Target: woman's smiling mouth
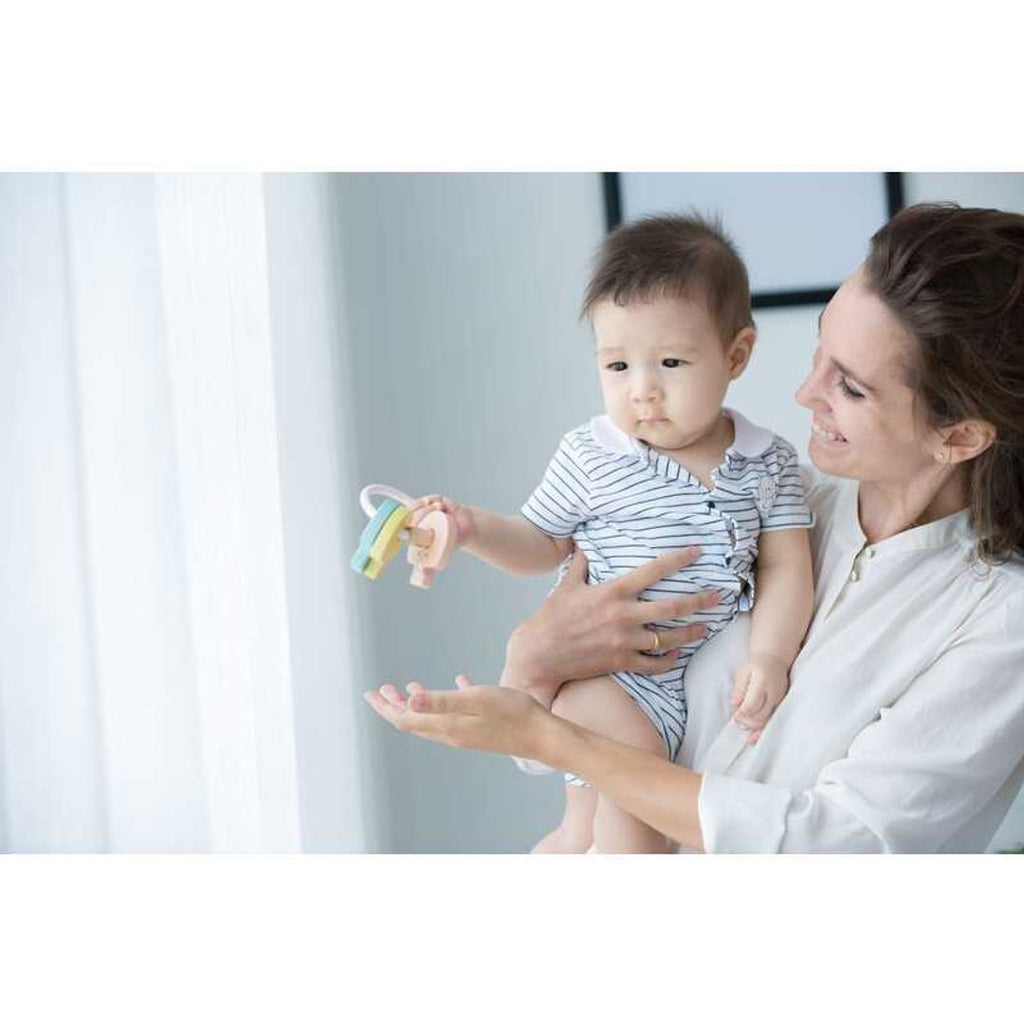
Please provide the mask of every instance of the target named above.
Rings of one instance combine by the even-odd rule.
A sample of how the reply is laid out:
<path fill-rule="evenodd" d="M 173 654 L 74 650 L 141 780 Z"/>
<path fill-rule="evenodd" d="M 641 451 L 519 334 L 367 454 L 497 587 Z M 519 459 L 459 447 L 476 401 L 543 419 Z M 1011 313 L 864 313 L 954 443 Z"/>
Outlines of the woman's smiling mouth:
<path fill-rule="evenodd" d="M 815 417 L 812 421 L 812 429 L 815 436 L 821 439 L 834 444 L 843 444 L 847 443 L 847 439 L 841 434 L 826 427 Z"/>

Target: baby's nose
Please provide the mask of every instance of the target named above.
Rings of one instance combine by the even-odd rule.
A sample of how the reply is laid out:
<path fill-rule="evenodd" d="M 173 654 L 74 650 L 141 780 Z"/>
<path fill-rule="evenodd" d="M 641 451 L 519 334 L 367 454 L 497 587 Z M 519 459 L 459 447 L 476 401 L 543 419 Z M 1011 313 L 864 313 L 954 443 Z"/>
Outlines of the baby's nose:
<path fill-rule="evenodd" d="M 660 384 L 655 375 L 640 375 L 635 381 L 633 389 L 633 395 L 636 400 L 640 400 L 648 398 L 659 393 L 660 389 Z"/>

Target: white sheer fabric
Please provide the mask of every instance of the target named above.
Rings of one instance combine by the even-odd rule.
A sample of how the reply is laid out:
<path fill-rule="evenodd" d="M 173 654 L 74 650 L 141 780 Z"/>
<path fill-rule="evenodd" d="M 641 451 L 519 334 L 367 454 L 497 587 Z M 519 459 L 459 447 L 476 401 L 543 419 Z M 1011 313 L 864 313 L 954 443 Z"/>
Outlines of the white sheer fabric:
<path fill-rule="evenodd" d="M 7 851 L 297 851 L 303 847 L 280 475 L 263 181 L 259 175 L 9 175 L 0 177 L 0 469 L 6 499 L 0 505 L 0 758 L 3 784 L 0 848 Z"/>

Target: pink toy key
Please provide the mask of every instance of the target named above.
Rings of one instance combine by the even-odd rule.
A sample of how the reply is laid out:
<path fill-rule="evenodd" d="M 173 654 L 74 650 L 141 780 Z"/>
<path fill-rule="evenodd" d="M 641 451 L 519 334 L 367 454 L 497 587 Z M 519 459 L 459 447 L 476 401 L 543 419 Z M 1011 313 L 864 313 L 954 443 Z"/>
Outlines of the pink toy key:
<path fill-rule="evenodd" d="M 430 588 L 435 573 L 448 565 L 456 544 L 456 530 L 448 515 L 438 510 L 420 509 L 413 513 L 408 523 L 411 539 L 407 554 L 408 562 L 414 566 L 410 581 L 412 585 L 423 588 Z"/>

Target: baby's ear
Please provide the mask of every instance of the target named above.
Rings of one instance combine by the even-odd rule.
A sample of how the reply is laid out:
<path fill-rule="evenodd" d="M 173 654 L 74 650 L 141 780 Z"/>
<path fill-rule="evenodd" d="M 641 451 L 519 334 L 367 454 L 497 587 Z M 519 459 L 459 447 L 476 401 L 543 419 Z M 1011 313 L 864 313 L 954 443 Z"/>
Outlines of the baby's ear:
<path fill-rule="evenodd" d="M 752 327 L 745 327 L 738 332 L 730 344 L 727 353 L 731 379 L 737 379 L 746 368 L 750 360 L 756 340 L 756 330 Z"/>

